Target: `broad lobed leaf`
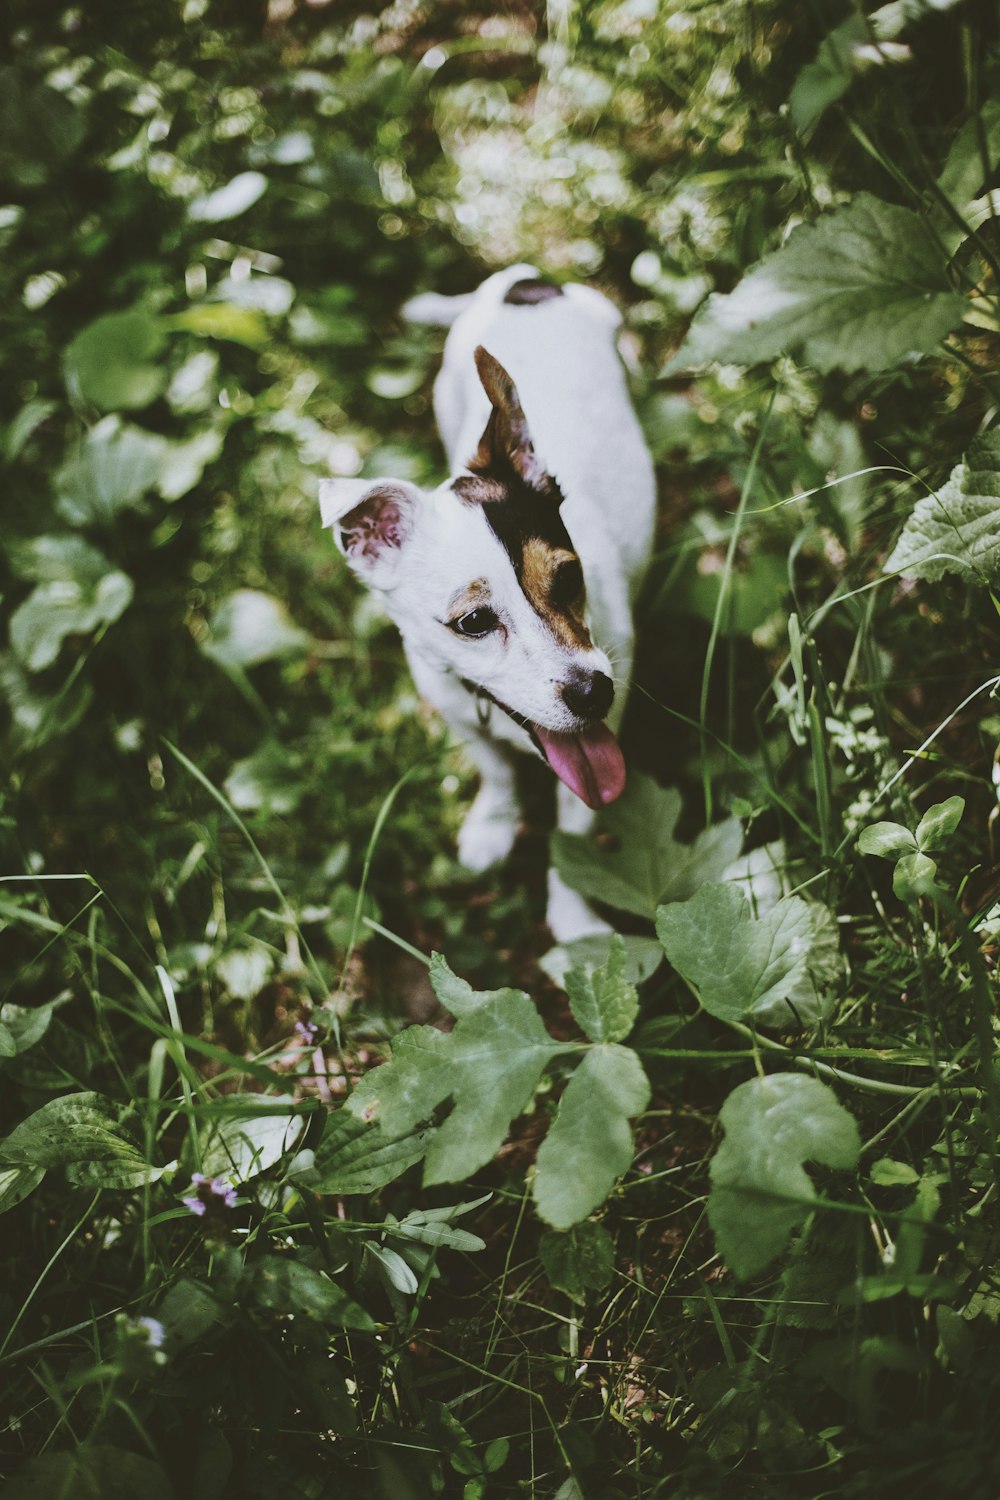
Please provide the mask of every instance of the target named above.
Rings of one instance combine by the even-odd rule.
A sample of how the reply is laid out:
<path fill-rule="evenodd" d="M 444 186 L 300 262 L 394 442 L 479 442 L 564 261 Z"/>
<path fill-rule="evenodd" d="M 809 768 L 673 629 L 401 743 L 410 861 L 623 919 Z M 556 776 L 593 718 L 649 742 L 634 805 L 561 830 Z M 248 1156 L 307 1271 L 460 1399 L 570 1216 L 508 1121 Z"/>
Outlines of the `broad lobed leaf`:
<path fill-rule="evenodd" d="M 936 492 L 919 500 L 908 518 L 895 547 L 885 564 L 884 571 L 912 578 L 936 580 L 950 573 L 973 576 L 991 585 L 1000 580 L 1000 428 L 994 428 L 979 437 L 970 448 L 966 460 L 955 467 L 946 482 Z"/>
<path fill-rule="evenodd" d="M 840 1105 L 831 1089 L 817 1080 L 797 1074 L 782 1074 L 744 1082 L 728 1096 L 719 1118 L 726 1136 L 712 1163 L 708 1214 L 721 1254 L 738 1277 L 749 1277 L 762 1270 L 783 1250 L 793 1229 L 804 1219 L 817 1197 L 802 1164 L 810 1160 L 838 1170 L 855 1167 L 862 1147 L 854 1118 Z"/>

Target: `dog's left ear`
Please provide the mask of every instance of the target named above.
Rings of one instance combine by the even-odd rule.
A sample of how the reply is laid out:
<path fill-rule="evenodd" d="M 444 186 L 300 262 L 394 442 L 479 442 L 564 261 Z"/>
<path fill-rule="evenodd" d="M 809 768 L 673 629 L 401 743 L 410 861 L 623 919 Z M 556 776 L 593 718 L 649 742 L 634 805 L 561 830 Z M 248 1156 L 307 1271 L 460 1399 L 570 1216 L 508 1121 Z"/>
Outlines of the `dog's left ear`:
<path fill-rule="evenodd" d="M 323 525 L 331 528 L 336 542 L 353 569 L 370 583 L 387 585 L 394 571 L 393 567 L 413 530 L 420 493 L 415 486 L 404 481 L 384 479 L 328 479 L 320 482 L 319 495 Z"/>
<path fill-rule="evenodd" d="M 475 360 L 479 376 L 493 409 L 476 453 L 467 466 L 474 473 L 497 475 L 510 466 L 521 479 L 534 488 L 546 489 L 551 481 L 535 452 L 525 416 L 515 384 L 506 370 L 482 345 L 475 350 Z"/>

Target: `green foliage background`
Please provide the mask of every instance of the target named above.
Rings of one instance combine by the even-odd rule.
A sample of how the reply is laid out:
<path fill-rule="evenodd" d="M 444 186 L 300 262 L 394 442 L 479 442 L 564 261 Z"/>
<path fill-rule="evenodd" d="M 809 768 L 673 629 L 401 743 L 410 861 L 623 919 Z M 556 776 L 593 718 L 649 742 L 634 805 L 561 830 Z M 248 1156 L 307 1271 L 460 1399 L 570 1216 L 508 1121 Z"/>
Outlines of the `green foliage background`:
<path fill-rule="evenodd" d="M 5 1494 L 192 1496 L 751 1496 L 996 1494 L 997 1302 L 995 980 L 996 591 L 1000 576 L 997 16 L 988 3 L 908 0 L 883 6 L 637 0 L 486 6 L 405 0 L 388 7 L 209 0 L 75 7 L 11 0 L 0 80 L 0 394 L 4 544 L 0 567 L 3 927 L 0 1346 Z M 550 953 L 543 925 L 547 781 L 528 776 L 529 827 L 508 870 L 474 883 L 454 863 L 454 835 L 471 783 L 460 753 L 416 702 L 393 631 L 353 586 L 318 524 L 317 481 L 327 474 L 439 474 L 429 397 L 439 338 L 398 313 L 416 290 L 461 291 L 515 258 L 603 286 L 628 310 L 624 350 L 661 482 L 662 525 L 640 609 L 640 657 L 625 739 L 635 775 L 598 841 L 557 839 L 553 853 L 568 880 L 604 901 L 623 941 Z M 184 1204 L 195 1172 L 234 1188 L 236 1205 L 207 1188 L 201 1216 Z"/>

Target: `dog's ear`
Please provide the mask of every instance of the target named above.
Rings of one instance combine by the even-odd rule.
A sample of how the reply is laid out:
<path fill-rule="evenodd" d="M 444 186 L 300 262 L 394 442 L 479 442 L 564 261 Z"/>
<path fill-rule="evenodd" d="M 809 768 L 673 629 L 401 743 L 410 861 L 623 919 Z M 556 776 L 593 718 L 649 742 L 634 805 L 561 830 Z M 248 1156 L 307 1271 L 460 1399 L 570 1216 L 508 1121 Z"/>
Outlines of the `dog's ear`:
<path fill-rule="evenodd" d="M 320 482 L 319 495 L 323 526 L 331 527 L 336 543 L 354 570 L 373 583 L 386 580 L 413 530 L 420 491 L 408 482 L 385 479 L 328 479 Z"/>
<path fill-rule="evenodd" d="M 480 379 L 493 408 L 476 453 L 467 465 L 473 473 L 497 475 L 509 466 L 525 482 L 532 487 L 542 489 L 547 487 L 549 478 L 535 452 L 525 416 L 515 384 L 500 362 L 481 345 L 475 349 L 475 360 Z"/>

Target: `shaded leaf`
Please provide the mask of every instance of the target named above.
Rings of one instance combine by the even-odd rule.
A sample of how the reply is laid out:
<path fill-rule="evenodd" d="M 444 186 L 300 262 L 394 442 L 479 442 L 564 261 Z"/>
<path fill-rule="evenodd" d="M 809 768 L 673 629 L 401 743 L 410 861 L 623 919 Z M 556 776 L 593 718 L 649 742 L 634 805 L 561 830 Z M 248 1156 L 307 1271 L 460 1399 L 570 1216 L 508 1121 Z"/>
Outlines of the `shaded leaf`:
<path fill-rule="evenodd" d="M 937 863 L 922 851 L 903 855 L 898 861 L 893 874 L 893 889 L 896 896 L 906 902 L 912 902 L 923 896 L 932 896 L 936 890 Z"/>
<path fill-rule="evenodd" d="M 974 574 L 993 584 L 1000 579 L 1000 428 L 993 428 L 972 443 L 965 462 L 958 464 L 938 491 L 917 501 L 883 570 L 913 578 L 938 579 L 949 573 Z"/>
<path fill-rule="evenodd" d="M 51 1100 L 19 1124 L 0 1144 L 0 1164 L 46 1169 L 63 1166 L 70 1172 L 73 1180 L 80 1184 L 116 1188 L 132 1188 L 160 1177 L 162 1169 L 150 1167 L 124 1122 L 127 1111 L 94 1092 L 81 1092 Z"/>
<path fill-rule="evenodd" d="M 764 1269 L 784 1248 L 793 1229 L 805 1218 L 817 1197 L 802 1163 L 810 1160 L 835 1169 L 852 1169 L 860 1153 L 860 1138 L 854 1118 L 840 1105 L 830 1088 L 815 1079 L 795 1074 L 782 1074 L 746 1082 L 730 1093 L 719 1116 L 725 1135 L 712 1163 L 708 1214 L 721 1254 L 737 1277 L 749 1277 Z"/>
<path fill-rule="evenodd" d="M 857 74 L 853 59 L 853 47 L 870 39 L 869 26 L 864 16 L 852 14 L 824 38 L 813 61 L 804 67 L 797 77 L 789 98 L 789 109 L 794 127 L 801 134 L 807 132 L 821 117 L 827 108 L 844 94 Z"/>
<path fill-rule="evenodd" d="M 14 1207 L 32 1192 L 41 1182 L 45 1176 L 45 1169 L 40 1167 L 10 1167 L 0 1164 L 0 1213 Z"/>
<path fill-rule="evenodd" d="M 968 304 L 947 283 L 939 249 L 917 213 L 862 193 L 816 222 L 796 228 L 783 246 L 756 264 L 730 294 L 713 294 L 698 313 L 681 348 L 667 368 L 671 372 L 717 360 L 749 364 L 791 353 L 824 373 L 834 369 L 878 371 L 892 367 L 910 355 L 929 352 L 963 319 Z"/>
<path fill-rule="evenodd" d="M 648 1081 L 636 1053 L 620 1046 L 601 1044 L 590 1049 L 569 1080 L 548 1133 L 538 1153 L 534 1190 L 535 1201 L 542 1218 L 556 1229 L 570 1229 L 602 1203 L 633 1160 L 634 1144 L 630 1119 L 645 1110 L 651 1094 Z"/>
<path fill-rule="evenodd" d="M 428 1132 L 409 1133 L 400 1140 L 389 1136 L 378 1126 L 364 1123 L 345 1109 L 340 1109 L 327 1121 L 326 1130 L 315 1152 L 313 1168 L 308 1177 L 309 1186 L 316 1192 L 341 1195 L 376 1192 L 399 1176 L 423 1156 L 428 1138 Z"/>
<path fill-rule="evenodd" d="M 161 1466 L 148 1458 L 107 1444 L 86 1443 L 73 1450 L 47 1453 L 29 1459 L 15 1476 L 4 1483 L 4 1500 L 79 1500 L 136 1500 L 137 1495 L 146 1500 L 175 1500 L 175 1492 Z"/>
<path fill-rule="evenodd" d="M 85 327 L 68 346 L 65 356 L 66 378 L 71 393 L 105 410 L 136 409 L 146 406 L 160 394 L 166 384 L 167 372 L 163 361 L 158 359 L 168 336 L 162 320 L 140 309 L 130 311 L 105 314 Z"/>
<path fill-rule="evenodd" d="M 32 81 L 23 67 L 7 66 L 0 69 L 0 180 L 14 183 L 18 188 L 33 188 L 45 184 L 63 161 L 72 155 L 82 140 L 86 127 L 85 114 L 61 93 L 45 84 Z"/>
<path fill-rule="evenodd" d="M 14 1050 L 11 1056 L 23 1053 L 38 1043 L 46 1034 L 55 1011 L 67 1002 L 70 995 L 66 994 L 46 1003 L 37 1006 L 25 1007 L 8 1002 L 0 1006 L 0 1023 L 6 1028 L 12 1039 Z"/>
<path fill-rule="evenodd" d="M 640 774 L 631 776 L 624 796 L 600 815 L 599 828 L 613 839 L 614 847 L 604 847 L 589 836 L 557 832 L 552 839 L 553 863 L 566 882 L 585 896 L 653 921 L 658 904 L 686 899 L 705 881 L 719 879 L 740 851 L 743 831 L 735 818 L 703 831 L 691 844 L 681 844 L 673 835 L 683 805 L 678 790 L 660 788 L 651 778 Z"/>
<path fill-rule="evenodd" d="M 987 185 L 1000 156 L 1000 100 L 992 99 L 986 101 L 979 113 L 966 121 L 954 138 L 938 181 L 939 188 L 959 212 L 963 213 L 982 188 Z"/>
<path fill-rule="evenodd" d="M 251 1291 L 258 1306 L 281 1315 L 293 1314 L 308 1317 L 326 1326 L 343 1327 L 373 1333 L 375 1325 L 370 1315 L 327 1275 L 290 1256 L 268 1254 L 255 1264 Z"/>
<path fill-rule="evenodd" d="M 584 1301 L 588 1290 L 600 1291 L 610 1283 L 614 1266 L 614 1248 L 610 1237 L 602 1225 L 591 1221 L 584 1221 L 565 1231 L 547 1230 L 542 1234 L 539 1244 L 539 1257 L 550 1285 L 577 1301 Z"/>

